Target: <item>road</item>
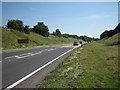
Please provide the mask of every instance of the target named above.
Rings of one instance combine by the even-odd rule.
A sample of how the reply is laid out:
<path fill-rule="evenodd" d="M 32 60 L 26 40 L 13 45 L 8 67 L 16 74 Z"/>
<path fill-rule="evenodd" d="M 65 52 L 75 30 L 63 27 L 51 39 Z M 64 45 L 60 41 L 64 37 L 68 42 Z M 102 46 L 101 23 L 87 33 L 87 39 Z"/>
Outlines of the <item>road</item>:
<path fill-rule="evenodd" d="M 57 45 L 59 46 L 54 46 L 44 47 L 36 48 L 21 50 L 11 51 L 3 52 L 2 55 L 2 85 L 3 88 L 13 88 L 25 80 L 25 79 L 30 78 L 30 77 L 44 68 L 45 68 L 56 61 L 60 59 L 61 60 L 63 60 L 65 55 L 68 56 L 70 53 L 71 52 L 77 48 L 77 47 L 78 46 L 74 47 L 71 45 L 61 45 L 63 46 Z M 44 72 L 46 72 L 45 70 Z M 42 73 L 41 74 L 42 76 Z"/>

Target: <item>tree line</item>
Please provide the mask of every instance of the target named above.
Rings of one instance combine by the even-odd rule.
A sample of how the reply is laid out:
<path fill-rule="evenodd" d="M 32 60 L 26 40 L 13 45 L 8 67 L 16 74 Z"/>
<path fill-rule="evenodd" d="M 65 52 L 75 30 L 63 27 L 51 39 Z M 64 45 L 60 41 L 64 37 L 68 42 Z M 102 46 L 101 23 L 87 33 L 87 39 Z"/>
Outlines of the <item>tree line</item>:
<path fill-rule="evenodd" d="M 120 22 L 116 27 L 115 29 L 111 30 L 107 31 L 109 30 L 105 30 L 100 36 L 100 39 L 107 38 L 111 37 L 111 36 L 115 35 L 115 34 L 120 32 Z"/>
<path fill-rule="evenodd" d="M 49 37 L 50 33 L 48 27 L 42 22 L 38 22 L 37 25 L 36 25 L 32 28 L 29 27 L 29 25 L 25 25 L 24 26 L 23 21 L 19 20 L 8 20 L 8 22 L 6 26 L 7 26 L 7 28 L 19 31 L 19 32 L 23 32 L 27 34 L 30 34 L 31 31 L 41 35 L 45 37 Z M 100 40 L 97 38 L 93 38 L 85 36 L 80 36 L 68 34 L 62 34 L 60 30 L 58 28 L 52 33 L 50 34 L 53 35 L 57 37 L 71 38 L 80 39 L 85 40 L 83 41 L 87 41 Z"/>
<path fill-rule="evenodd" d="M 71 38 L 80 39 L 86 41 L 95 41 L 100 40 L 98 38 L 90 37 L 88 37 L 84 35 L 85 36 L 80 36 L 68 34 L 63 34 L 61 35 L 65 38 Z"/>

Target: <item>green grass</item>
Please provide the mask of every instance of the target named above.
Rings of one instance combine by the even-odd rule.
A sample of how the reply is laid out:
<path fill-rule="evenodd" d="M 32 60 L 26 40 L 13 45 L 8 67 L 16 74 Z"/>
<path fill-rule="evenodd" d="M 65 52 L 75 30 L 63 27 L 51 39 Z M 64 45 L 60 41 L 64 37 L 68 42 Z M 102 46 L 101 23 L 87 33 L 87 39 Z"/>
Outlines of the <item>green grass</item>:
<path fill-rule="evenodd" d="M 38 34 L 32 32 L 29 34 L 27 34 L 13 30 L 5 28 L 2 28 L 2 49 L 5 50 L 10 49 L 25 48 L 29 48 L 38 46 L 49 45 L 62 44 L 69 43 L 73 43 L 73 41 L 79 41 L 79 40 L 71 38 L 67 38 L 69 39 L 61 37 L 56 37 L 52 35 L 51 35 L 48 37 L 44 37 Z M 17 43 L 17 39 L 27 39 L 25 38 L 29 38 L 29 43 L 27 44 L 19 44 Z"/>
<path fill-rule="evenodd" d="M 48 74 L 44 80 L 40 85 L 40 88 L 117 88 L 118 86 L 118 51 L 118 47 L 116 46 L 108 46 L 100 43 L 94 42 L 90 43 L 88 43 L 88 44 L 81 48 L 79 48 L 67 58 L 60 64 L 58 66 L 55 70 Z"/>
<path fill-rule="evenodd" d="M 100 43 L 104 43 L 108 45 L 116 45 L 120 44 L 120 36 L 119 38 L 120 34 L 120 33 L 118 33 L 109 38 L 105 38 L 99 41 Z"/>

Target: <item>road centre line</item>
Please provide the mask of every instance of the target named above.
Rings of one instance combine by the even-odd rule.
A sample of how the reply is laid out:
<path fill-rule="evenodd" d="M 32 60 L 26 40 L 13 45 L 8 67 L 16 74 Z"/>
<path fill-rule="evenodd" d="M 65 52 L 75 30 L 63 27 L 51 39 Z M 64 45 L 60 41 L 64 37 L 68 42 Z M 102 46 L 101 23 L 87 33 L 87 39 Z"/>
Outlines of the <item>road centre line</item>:
<path fill-rule="evenodd" d="M 33 54 L 31 53 L 28 55 L 20 57 L 22 56 L 14 56 L 19 59 L 27 57 L 36 55 L 41 53 L 43 52 L 38 52 Z"/>
<path fill-rule="evenodd" d="M 30 53 L 27 53 L 23 54 L 19 55 L 19 56 L 23 56 L 28 54 L 32 54 Z"/>
<path fill-rule="evenodd" d="M 46 50 L 49 51 L 56 50 L 54 49 L 48 49 L 50 50 Z"/>
<path fill-rule="evenodd" d="M 22 56 L 17 56 L 15 57 L 19 59 L 23 58 L 36 55 L 42 53 L 44 51 L 39 51 L 39 52 L 32 54 L 30 53 L 29 55 L 21 57 Z M 43 50 L 45 51 L 48 50 L 46 51 L 51 51 L 56 49 L 45 49 L 47 50 Z"/>
<path fill-rule="evenodd" d="M 4 90 L 9 90 L 9 89 L 14 87 L 22 82 L 36 73 L 47 66 L 55 61 L 69 52 L 75 49 L 77 47 L 73 47 L 73 48 L 64 53 L 59 56 L 55 58 L 51 61 L 47 63 L 41 67 L 32 72 L 21 79 L 9 86 Z"/>
<path fill-rule="evenodd" d="M 36 53 L 32 53 L 32 52 L 23 54 L 12 56 L 4 58 L 7 59 L 15 57 L 19 59 L 31 56 L 39 54 L 43 52 L 44 51 L 50 51 L 58 49 L 56 48 L 52 49 L 45 49 L 40 51 Z M 27 54 L 28 54 L 28 55 L 27 56 Z M 25 55 L 25 56 L 24 57 L 24 55 Z"/>
<path fill-rule="evenodd" d="M 16 57 L 19 55 L 16 55 L 14 56 L 7 57 L 4 59 L 14 58 L 12 57 Z M 20 54 L 19 56 L 24 55 L 30 54 L 31 53 L 27 53 L 23 54 Z"/>
<path fill-rule="evenodd" d="M 11 57 L 7 57 L 4 59 L 8 59 L 14 57 L 16 56 L 9 56 Z"/>

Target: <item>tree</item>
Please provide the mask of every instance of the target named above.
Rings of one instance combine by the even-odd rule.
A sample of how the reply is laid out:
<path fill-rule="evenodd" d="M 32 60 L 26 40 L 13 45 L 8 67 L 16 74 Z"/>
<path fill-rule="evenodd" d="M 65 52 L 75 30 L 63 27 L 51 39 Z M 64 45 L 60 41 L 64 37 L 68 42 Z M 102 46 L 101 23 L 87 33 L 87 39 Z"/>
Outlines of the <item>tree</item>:
<path fill-rule="evenodd" d="M 62 35 L 59 29 L 55 29 L 57 30 L 51 34 L 58 37 L 59 37 L 63 36 Z"/>
<path fill-rule="evenodd" d="M 41 35 L 45 37 L 48 37 L 49 35 L 49 30 L 47 26 L 45 26 L 43 22 L 37 22 L 39 23 L 35 26 L 34 27 L 32 31 Z"/>
<path fill-rule="evenodd" d="M 29 26 L 27 25 L 25 25 L 24 30 L 24 31 L 26 34 L 30 34 Z"/>
<path fill-rule="evenodd" d="M 14 20 L 8 20 L 7 27 L 7 28 L 17 30 L 19 30 L 19 27 L 16 21 Z"/>
<path fill-rule="evenodd" d="M 60 30 L 58 29 L 56 29 L 56 36 L 61 37 L 62 36 Z"/>
<path fill-rule="evenodd" d="M 111 30 L 107 31 L 107 30 L 103 32 L 100 36 L 101 39 L 107 37 L 108 38 L 114 35 L 115 34 L 120 32 L 120 23 L 119 23 L 114 30 Z"/>
<path fill-rule="evenodd" d="M 21 32 L 25 31 L 22 29 L 24 29 L 23 22 L 20 20 L 8 20 L 7 27 L 11 29 L 17 30 Z"/>
<path fill-rule="evenodd" d="M 24 26 L 22 21 L 20 20 L 15 20 L 19 27 L 19 31 L 22 32 L 24 32 Z"/>
<path fill-rule="evenodd" d="M 106 31 L 103 32 L 100 36 L 101 39 L 107 37 L 108 37 L 108 32 L 110 32 L 106 30 Z"/>
<path fill-rule="evenodd" d="M 107 34 L 107 36 L 108 38 L 114 35 L 114 31 L 112 30 L 110 30 Z"/>
<path fill-rule="evenodd" d="M 56 36 L 56 32 L 53 32 L 52 35 Z"/>

